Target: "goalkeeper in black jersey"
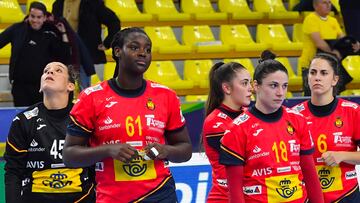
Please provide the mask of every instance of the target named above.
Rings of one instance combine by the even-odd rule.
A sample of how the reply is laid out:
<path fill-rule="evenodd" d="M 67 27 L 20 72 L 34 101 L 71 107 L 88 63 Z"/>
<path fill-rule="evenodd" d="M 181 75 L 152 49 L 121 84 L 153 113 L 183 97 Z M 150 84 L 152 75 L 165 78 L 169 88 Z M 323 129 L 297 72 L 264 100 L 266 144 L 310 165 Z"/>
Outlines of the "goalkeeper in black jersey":
<path fill-rule="evenodd" d="M 6 145 L 6 151 L 4 157 L 6 161 L 5 170 L 6 203 L 28 203 L 30 202 L 49 203 L 95 202 L 94 175 L 92 168 L 68 168 L 63 164 L 62 157 L 62 151 L 65 140 L 66 127 L 69 122 L 69 113 L 72 107 L 70 94 L 74 89 L 75 76 L 72 69 L 59 62 L 52 62 L 47 65 L 44 70 L 41 79 L 41 87 L 44 97 L 43 102 L 31 106 L 14 118 L 10 129 Z"/>

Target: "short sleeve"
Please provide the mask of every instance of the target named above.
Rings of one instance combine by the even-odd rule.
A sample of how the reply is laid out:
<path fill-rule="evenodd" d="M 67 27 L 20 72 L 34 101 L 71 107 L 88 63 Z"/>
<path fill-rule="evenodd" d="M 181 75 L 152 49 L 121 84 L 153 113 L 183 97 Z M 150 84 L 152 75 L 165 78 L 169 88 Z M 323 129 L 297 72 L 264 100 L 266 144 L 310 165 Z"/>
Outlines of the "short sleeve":
<path fill-rule="evenodd" d="M 317 22 L 317 21 L 312 14 L 311 14 L 307 16 L 304 21 L 303 26 L 303 30 L 304 34 L 307 34 L 308 35 L 312 33 L 319 32 L 320 32 L 320 26 Z"/>
<path fill-rule="evenodd" d="M 169 95 L 168 109 L 169 111 L 166 128 L 167 131 L 171 131 L 176 130 L 183 127 L 185 124 L 185 119 L 182 113 L 179 99 L 178 98 L 175 93 L 171 92 Z"/>
<path fill-rule="evenodd" d="M 354 114 L 353 125 L 352 124 L 354 131 L 353 138 L 357 144 L 359 147 L 360 145 L 360 129 L 359 127 L 355 127 L 359 125 L 360 117 L 360 107 L 357 103 L 356 105 L 355 103 L 356 107 L 353 111 Z"/>
<path fill-rule="evenodd" d="M 339 24 L 337 20 L 335 18 L 334 20 L 334 24 L 337 35 L 338 36 L 342 34 L 343 34 L 343 33 Z"/>
<path fill-rule="evenodd" d="M 314 151 L 314 143 L 311 134 L 311 132 L 305 118 L 302 116 L 297 116 L 298 121 L 298 125 L 300 144 L 300 155 L 308 155 L 313 153 Z"/>
<path fill-rule="evenodd" d="M 4 154 L 5 164 L 5 182 L 6 202 L 12 203 L 15 202 L 19 202 L 21 197 L 22 183 L 26 170 L 27 157 L 28 153 L 27 149 L 29 144 L 29 135 L 26 129 L 26 125 L 27 119 L 19 115 L 17 115 L 14 119 L 11 125 L 6 144 L 6 149 Z"/>
<path fill-rule="evenodd" d="M 227 121 L 225 120 L 221 120 L 217 119 L 216 115 L 210 114 L 205 120 L 203 127 L 203 132 L 204 142 L 205 142 L 211 147 L 217 150 L 218 152 L 220 149 L 220 140 L 223 136 L 226 129 L 228 128 L 225 122 Z"/>
<path fill-rule="evenodd" d="M 77 101 L 73 107 L 70 113 L 70 116 L 71 120 L 68 126 L 67 130 L 67 134 L 75 136 L 82 136 L 89 137 L 92 133 L 94 131 L 95 113 L 95 108 L 93 100 L 92 94 L 87 95 L 84 90 L 80 95 Z"/>
<path fill-rule="evenodd" d="M 245 154 L 246 140 L 246 136 L 239 125 L 233 125 L 229 130 L 225 132 L 223 138 L 221 139 L 220 154 L 220 163 L 224 165 L 243 165 L 245 162 Z M 235 119 L 234 122 L 236 121 Z"/>

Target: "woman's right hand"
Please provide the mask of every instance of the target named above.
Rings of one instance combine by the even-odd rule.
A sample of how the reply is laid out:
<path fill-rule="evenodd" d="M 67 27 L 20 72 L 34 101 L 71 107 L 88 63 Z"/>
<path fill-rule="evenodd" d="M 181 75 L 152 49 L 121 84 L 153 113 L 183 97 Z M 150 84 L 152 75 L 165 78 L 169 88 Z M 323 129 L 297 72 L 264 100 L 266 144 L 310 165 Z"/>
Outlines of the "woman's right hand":
<path fill-rule="evenodd" d="M 123 143 L 119 143 L 117 144 L 112 144 L 106 145 L 109 156 L 113 158 L 114 159 L 124 162 L 130 162 L 132 159 L 137 157 L 138 155 L 138 153 L 136 149 L 128 144 Z"/>

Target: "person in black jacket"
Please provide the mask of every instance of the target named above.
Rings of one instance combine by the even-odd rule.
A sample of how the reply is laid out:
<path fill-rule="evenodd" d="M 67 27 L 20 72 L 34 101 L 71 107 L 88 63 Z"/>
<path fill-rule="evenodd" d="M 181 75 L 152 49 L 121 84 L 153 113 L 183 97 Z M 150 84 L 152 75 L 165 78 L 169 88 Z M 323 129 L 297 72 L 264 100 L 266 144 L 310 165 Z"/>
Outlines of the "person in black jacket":
<path fill-rule="evenodd" d="M 9 78 L 12 85 L 12 93 L 14 104 L 14 106 L 29 106 L 42 100 L 42 96 L 39 92 L 40 84 L 40 78 L 42 73 L 43 67 L 51 61 L 56 60 L 67 64 L 70 57 L 70 48 L 68 43 L 68 39 L 66 35 L 66 30 L 63 24 L 59 23 L 55 26 L 51 24 L 46 23 L 46 9 L 45 5 L 39 2 L 32 2 L 29 9 L 29 14 L 24 21 L 12 25 L 0 34 L 0 49 L 10 42 L 12 47 L 9 68 Z"/>
<path fill-rule="evenodd" d="M 6 144 L 6 150 L 4 156 L 6 161 L 5 168 L 5 180 L 6 202 L 11 203 L 47 202 L 56 203 L 84 202 L 91 203 L 95 202 L 94 179 L 94 173 L 93 168 L 69 168 L 65 166 L 63 162 L 62 151 L 65 140 L 66 127 L 70 121 L 69 113 L 72 107 L 72 98 L 71 94 L 75 87 L 75 78 L 74 69 L 59 62 L 50 62 L 44 69 L 41 78 L 41 91 L 44 95 L 43 102 L 38 103 L 29 107 L 14 118 L 12 122 Z"/>
<path fill-rule="evenodd" d="M 56 0 L 53 4 L 52 13 L 57 17 L 64 17 L 70 24 L 74 31 L 76 31 L 87 47 L 93 60 L 95 64 L 102 64 L 106 63 L 106 59 L 105 55 L 104 50 L 111 48 L 111 42 L 113 37 L 120 29 L 120 21 L 114 12 L 105 6 L 103 0 Z M 101 25 L 104 24 L 107 28 L 108 34 L 103 41 L 101 37 L 102 29 Z"/>

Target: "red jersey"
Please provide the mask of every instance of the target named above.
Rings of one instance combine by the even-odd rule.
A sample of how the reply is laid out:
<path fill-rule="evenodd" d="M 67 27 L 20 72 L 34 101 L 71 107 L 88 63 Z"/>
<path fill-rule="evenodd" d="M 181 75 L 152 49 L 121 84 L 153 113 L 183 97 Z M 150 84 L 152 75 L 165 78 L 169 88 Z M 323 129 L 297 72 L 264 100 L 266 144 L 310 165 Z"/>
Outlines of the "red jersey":
<path fill-rule="evenodd" d="M 127 143 L 134 147 L 140 152 L 148 143 L 158 142 L 165 145 L 165 139 L 164 132 L 169 131 L 178 130 L 184 127 L 185 121 L 180 109 L 180 103 L 175 93 L 166 87 L 149 81 L 144 81 L 142 90 L 132 94 L 126 94 L 117 87 L 114 79 L 86 89 L 80 95 L 70 114 L 75 127 L 68 129 L 68 133 L 77 136 L 90 136 L 90 146 L 94 147 L 105 144 L 122 143 Z M 109 157 L 96 164 L 96 179 L 98 184 L 96 189 L 97 195 L 97 202 L 135 202 L 144 200 L 151 195 L 164 191 L 164 186 L 172 178 L 171 174 L 164 161 L 160 160 L 151 160 L 147 161 L 141 158 L 133 160 L 129 163 L 120 162 Z"/>
<path fill-rule="evenodd" d="M 308 101 L 302 103 L 292 108 L 304 115 L 304 117 L 308 120 L 309 126 L 316 148 L 314 155 L 314 159 L 321 185 L 324 194 L 325 202 L 336 202 L 342 199 L 358 189 L 357 174 L 356 175 L 355 165 L 344 163 L 340 163 L 339 166 L 334 167 L 326 166 L 321 156 L 325 151 L 357 151 L 357 147 L 360 140 L 360 132 L 359 128 L 360 112 L 358 104 L 338 98 L 334 100 L 331 104 L 321 107 L 315 107 Z M 321 108 L 327 108 L 326 112 Z"/>
<path fill-rule="evenodd" d="M 284 107 L 280 108 L 277 112 L 271 114 L 265 115 L 253 107 L 246 112 L 242 114 L 234 120 L 229 132 L 224 135 L 221 142 L 221 148 L 220 163 L 227 165 L 244 165 L 243 190 L 244 195 L 246 203 L 259 202 L 267 202 L 271 203 L 276 202 L 297 202 L 302 203 L 307 201 L 307 193 L 303 181 L 303 177 L 300 165 L 300 155 L 311 154 L 313 150 L 313 145 L 305 119 L 300 115 L 293 111 Z"/>
<path fill-rule="evenodd" d="M 239 115 L 241 111 L 235 111 L 224 105 L 222 105 L 211 112 L 206 118 L 204 122 L 203 129 L 203 142 L 206 154 L 208 158 L 212 168 L 212 187 L 207 198 L 207 202 L 211 202 L 214 201 L 218 202 L 222 201 L 224 202 L 228 202 L 229 197 L 227 185 L 226 174 L 225 167 L 219 163 L 219 159 L 220 141 L 224 133 L 229 127 L 234 119 Z"/>

